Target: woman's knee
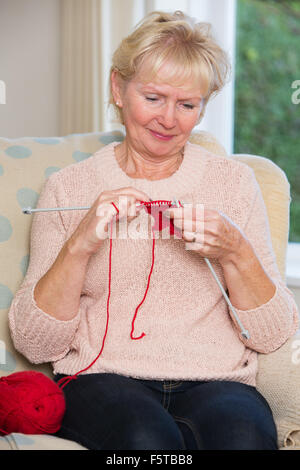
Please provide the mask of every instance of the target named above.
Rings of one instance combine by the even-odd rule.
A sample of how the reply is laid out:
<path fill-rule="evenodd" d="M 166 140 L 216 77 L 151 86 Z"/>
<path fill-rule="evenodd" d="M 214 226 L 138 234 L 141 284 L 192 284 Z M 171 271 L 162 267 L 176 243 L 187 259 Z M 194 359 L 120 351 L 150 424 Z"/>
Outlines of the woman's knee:
<path fill-rule="evenodd" d="M 217 445 L 219 449 L 231 449 L 252 450 L 277 449 L 277 433 L 276 428 L 271 411 L 266 402 L 264 402 L 253 387 L 236 387 L 232 384 L 227 388 L 223 388 L 223 394 L 216 393 L 209 398 L 206 411 L 202 414 L 201 421 L 205 423 L 206 432 L 203 438 L 209 447 Z"/>
<path fill-rule="evenodd" d="M 103 450 L 110 450 L 113 448 L 117 450 L 161 450 L 166 449 L 170 450 L 185 449 L 184 440 L 180 430 L 172 417 L 163 407 L 159 400 L 152 391 L 141 385 L 128 381 L 124 381 L 123 387 L 120 387 L 118 393 L 106 398 L 106 410 L 108 406 L 111 411 L 109 421 L 109 425 L 111 432 L 111 437 L 105 439 Z M 106 411 L 106 419 L 108 419 L 108 415 Z"/>
<path fill-rule="evenodd" d="M 190 392 L 190 403 L 197 403 L 197 407 L 188 409 L 185 403 L 182 411 L 186 417 L 192 420 L 201 437 L 205 449 L 273 449 L 277 448 L 277 433 L 271 410 L 267 403 L 254 387 L 247 386 L 243 384 L 231 382 L 223 382 L 208 382 L 192 389 Z"/>
<path fill-rule="evenodd" d="M 123 422 L 123 424 L 118 430 L 118 450 L 181 450 L 185 449 L 185 443 L 181 431 L 171 416 L 163 416 L 161 412 L 157 414 L 154 412 L 150 419 L 145 416 L 132 416 L 129 422 Z"/>

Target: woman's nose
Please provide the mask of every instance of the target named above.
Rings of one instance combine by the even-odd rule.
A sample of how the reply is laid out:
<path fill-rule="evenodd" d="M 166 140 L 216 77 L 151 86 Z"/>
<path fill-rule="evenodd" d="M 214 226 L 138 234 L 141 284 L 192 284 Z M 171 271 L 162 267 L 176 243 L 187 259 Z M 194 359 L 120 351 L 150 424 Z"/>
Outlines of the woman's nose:
<path fill-rule="evenodd" d="M 176 109 L 174 105 L 170 103 L 170 104 L 165 105 L 161 111 L 159 117 L 158 122 L 166 128 L 172 128 L 176 126 Z"/>

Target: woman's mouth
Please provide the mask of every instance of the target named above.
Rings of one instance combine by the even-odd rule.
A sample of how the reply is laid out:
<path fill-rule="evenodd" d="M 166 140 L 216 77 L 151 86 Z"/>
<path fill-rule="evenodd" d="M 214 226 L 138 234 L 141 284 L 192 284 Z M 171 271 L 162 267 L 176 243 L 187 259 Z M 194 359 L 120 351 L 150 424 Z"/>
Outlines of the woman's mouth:
<path fill-rule="evenodd" d="M 160 140 L 168 141 L 172 139 L 175 136 L 173 135 L 167 135 L 161 134 L 150 129 L 149 128 L 150 133 L 155 137 Z"/>

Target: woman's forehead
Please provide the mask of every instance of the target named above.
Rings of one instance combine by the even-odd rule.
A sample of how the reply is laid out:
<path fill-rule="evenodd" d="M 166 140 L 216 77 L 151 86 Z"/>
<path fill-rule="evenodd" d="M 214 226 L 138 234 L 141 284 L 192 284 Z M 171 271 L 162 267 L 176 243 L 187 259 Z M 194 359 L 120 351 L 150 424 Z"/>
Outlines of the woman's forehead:
<path fill-rule="evenodd" d="M 184 98 L 197 98 L 201 99 L 203 96 L 200 86 L 196 86 L 193 84 L 183 83 L 185 84 L 175 83 L 177 84 L 167 83 L 153 79 L 152 81 L 146 80 L 136 81 L 138 88 L 143 89 L 146 91 L 155 93 L 155 92 L 164 94 L 175 93 L 180 95 Z"/>
<path fill-rule="evenodd" d="M 154 90 L 164 92 L 170 92 L 174 91 L 181 92 L 185 94 L 201 98 L 205 95 L 205 91 L 201 85 L 198 75 L 197 78 L 191 74 L 188 76 L 183 77 L 177 76 L 175 77 L 169 64 L 164 64 L 155 75 L 151 71 L 148 67 L 144 66 L 138 72 L 134 80 L 140 87 L 147 88 L 151 88 Z"/>

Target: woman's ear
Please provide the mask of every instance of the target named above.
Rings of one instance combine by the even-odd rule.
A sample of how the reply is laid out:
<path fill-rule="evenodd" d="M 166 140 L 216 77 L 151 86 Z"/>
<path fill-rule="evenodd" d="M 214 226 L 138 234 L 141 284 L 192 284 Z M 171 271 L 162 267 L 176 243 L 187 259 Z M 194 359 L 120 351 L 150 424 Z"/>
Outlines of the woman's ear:
<path fill-rule="evenodd" d="M 121 80 L 122 80 L 119 73 L 115 68 L 111 73 L 111 85 L 112 93 L 114 100 L 115 104 L 119 107 L 123 106 L 121 90 Z"/>

